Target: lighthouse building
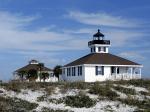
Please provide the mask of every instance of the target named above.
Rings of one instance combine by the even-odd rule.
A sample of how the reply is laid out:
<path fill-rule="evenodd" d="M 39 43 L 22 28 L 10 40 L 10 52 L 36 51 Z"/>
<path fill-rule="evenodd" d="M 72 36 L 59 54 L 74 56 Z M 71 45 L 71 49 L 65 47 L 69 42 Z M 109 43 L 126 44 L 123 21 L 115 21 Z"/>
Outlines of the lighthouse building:
<path fill-rule="evenodd" d="M 65 81 L 74 81 L 93 82 L 97 81 L 116 80 L 121 80 L 140 79 L 141 77 L 141 71 L 142 65 L 137 63 L 109 53 L 109 47 L 111 46 L 110 41 L 111 40 L 105 40 L 104 38 L 104 34 L 101 33 L 99 29 L 97 33 L 93 35 L 93 40 L 88 42 L 88 48 L 89 46 L 91 53 L 78 59 L 63 66 L 62 69 L 63 73 L 62 71 L 61 79 Z"/>

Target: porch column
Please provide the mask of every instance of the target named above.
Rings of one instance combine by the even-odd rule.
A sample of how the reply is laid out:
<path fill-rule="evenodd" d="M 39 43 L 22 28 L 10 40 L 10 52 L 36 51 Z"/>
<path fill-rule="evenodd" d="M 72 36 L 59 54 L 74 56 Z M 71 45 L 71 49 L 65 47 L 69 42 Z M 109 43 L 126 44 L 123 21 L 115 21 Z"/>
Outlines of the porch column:
<path fill-rule="evenodd" d="M 140 71 L 139 75 L 140 73 L 140 80 L 141 78 L 141 68 L 139 68 L 139 73 Z"/>
<path fill-rule="evenodd" d="M 115 72 L 117 75 L 117 68 L 119 67 L 115 67 Z"/>
<path fill-rule="evenodd" d="M 133 68 L 131 66 L 130 70 L 131 68 L 131 79 L 133 79 Z"/>
<path fill-rule="evenodd" d="M 50 72 L 48 73 L 49 75 L 48 79 L 50 80 L 51 78 L 51 73 Z"/>
<path fill-rule="evenodd" d="M 38 75 L 37 82 L 41 81 L 40 80 L 40 72 L 38 72 Z"/>
<path fill-rule="evenodd" d="M 115 67 L 115 78 L 117 78 L 117 68 L 119 67 Z"/>

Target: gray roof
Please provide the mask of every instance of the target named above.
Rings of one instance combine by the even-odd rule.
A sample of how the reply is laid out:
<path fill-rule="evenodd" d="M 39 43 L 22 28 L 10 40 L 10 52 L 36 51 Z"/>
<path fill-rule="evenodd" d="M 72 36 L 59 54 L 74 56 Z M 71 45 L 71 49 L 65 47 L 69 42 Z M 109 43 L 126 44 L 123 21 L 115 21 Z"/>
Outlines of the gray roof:
<path fill-rule="evenodd" d="M 26 71 L 33 70 L 37 70 L 38 71 L 40 69 L 39 64 L 29 64 L 25 66 L 15 71 L 15 72 Z M 48 68 L 44 66 L 41 66 L 41 71 L 53 71 L 53 70 Z"/>
<path fill-rule="evenodd" d="M 64 65 L 64 67 L 71 66 L 86 64 L 97 64 L 112 65 L 141 65 L 137 63 L 126 59 L 109 53 L 91 53 L 78 59 L 68 64 Z"/>

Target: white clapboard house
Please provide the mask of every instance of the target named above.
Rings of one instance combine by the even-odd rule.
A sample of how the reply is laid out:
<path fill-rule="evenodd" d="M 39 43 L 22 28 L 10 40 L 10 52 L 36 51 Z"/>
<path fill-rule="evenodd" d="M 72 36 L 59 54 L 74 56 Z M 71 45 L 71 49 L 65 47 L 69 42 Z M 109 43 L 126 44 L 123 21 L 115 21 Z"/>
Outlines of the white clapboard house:
<path fill-rule="evenodd" d="M 111 40 L 106 40 L 105 41 L 104 36 L 99 29 L 97 33 L 93 35 L 93 40 L 88 42 L 88 45 L 91 50 L 91 53 L 76 60 L 70 63 L 63 66 L 62 69 L 63 72 L 62 73 L 61 79 L 65 81 L 74 81 L 93 82 L 97 81 L 116 80 L 121 80 L 140 79 L 141 77 L 141 71 L 142 65 L 141 65 L 137 63 L 109 53 L 110 41 Z"/>

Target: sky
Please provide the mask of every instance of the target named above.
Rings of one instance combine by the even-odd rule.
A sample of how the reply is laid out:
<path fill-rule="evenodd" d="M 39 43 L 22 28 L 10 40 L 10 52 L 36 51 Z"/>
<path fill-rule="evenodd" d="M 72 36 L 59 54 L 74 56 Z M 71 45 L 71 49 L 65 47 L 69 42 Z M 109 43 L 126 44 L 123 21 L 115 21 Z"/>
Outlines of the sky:
<path fill-rule="evenodd" d="M 12 72 L 17 69 L 27 64 L 31 59 L 35 59 L 41 62 L 45 63 L 45 66 L 52 68 L 57 65 L 63 65 L 68 63 L 78 58 L 90 53 L 90 49 L 88 47 L 88 41 L 92 40 L 93 34 L 97 32 L 97 29 L 100 29 L 103 34 L 105 35 L 105 39 L 109 39 L 111 42 L 111 46 L 109 50 L 110 53 L 126 58 L 141 64 L 145 67 L 142 68 L 142 77 L 146 78 L 150 78 L 150 72 L 149 74 L 150 66 L 150 26 L 150 0 L 85 0 L 0 0 L 0 80 L 9 80 L 13 78 Z"/>

